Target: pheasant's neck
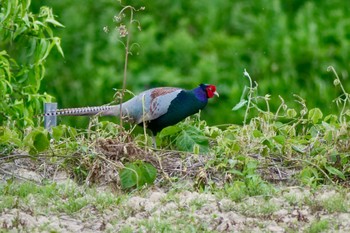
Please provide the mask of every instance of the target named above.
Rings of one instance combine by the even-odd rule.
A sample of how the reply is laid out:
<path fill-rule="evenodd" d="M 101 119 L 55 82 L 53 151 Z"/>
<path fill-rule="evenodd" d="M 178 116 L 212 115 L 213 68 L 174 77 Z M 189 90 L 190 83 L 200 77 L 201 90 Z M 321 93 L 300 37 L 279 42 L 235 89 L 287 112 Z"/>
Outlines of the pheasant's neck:
<path fill-rule="evenodd" d="M 198 87 L 194 89 L 193 88 L 193 92 L 196 98 L 202 102 L 207 102 L 208 99 L 207 96 L 206 92 L 200 87 Z"/>

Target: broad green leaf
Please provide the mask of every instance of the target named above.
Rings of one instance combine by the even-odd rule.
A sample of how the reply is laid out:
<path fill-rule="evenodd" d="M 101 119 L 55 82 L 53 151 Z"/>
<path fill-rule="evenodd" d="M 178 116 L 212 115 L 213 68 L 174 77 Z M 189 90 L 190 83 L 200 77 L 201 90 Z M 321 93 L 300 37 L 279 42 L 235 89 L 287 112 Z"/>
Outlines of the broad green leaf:
<path fill-rule="evenodd" d="M 323 114 L 319 108 L 314 108 L 310 110 L 308 114 L 308 120 L 310 120 L 314 123 L 313 124 L 319 123 L 318 122 L 321 118 L 322 120 Z"/>
<path fill-rule="evenodd" d="M 193 148 L 196 144 L 199 145 L 201 153 L 202 152 L 207 152 L 209 149 L 209 142 L 207 137 L 203 135 L 203 132 L 196 128 L 192 126 L 182 130 L 179 134 L 176 139 L 176 143 L 177 147 L 181 150 L 192 152 Z"/>
<path fill-rule="evenodd" d="M 152 165 L 148 163 L 142 162 L 138 165 L 140 166 L 140 170 L 141 174 L 139 175 L 142 177 L 144 177 L 145 183 L 149 184 L 153 184 L 154 180 L 155 181 L 157 174 L 157 169 Z M 139 187 L 140 186 L 144 185 L 144 183 L 139 183 Z"/>
<path fill-rule="evenodd" d="M 127 189 L 133 187 L 137 185 L 137 179 L 138 181 L 137 174 L 137 166 L 132 163 L 130 163 L 125 165 L 125 168 L 122 169 L 119 174 L 122 188 L 125 189 Z"/>
<path fill-rule="evenodd" d="M 50 143 L 48 137 L 47 139 L 47 135 L 41 132 L 39 132 L 34 136 L 33 141 L 33 145 L 37 152 L 41 152 L 45 150 L 49 147 Z"/>
<path fill-rule="evenodd" d="M 123 189 L 126 189 L 134 187 L 141 187 L 145 184 L 151 184 L 153 183 L 155 179 L 157 174 L 157 170 L 151 164 L 140 161 L 135 162 L 126 164 L 124 168 L 120 171 L 120 176 L 121 184 Z"/>

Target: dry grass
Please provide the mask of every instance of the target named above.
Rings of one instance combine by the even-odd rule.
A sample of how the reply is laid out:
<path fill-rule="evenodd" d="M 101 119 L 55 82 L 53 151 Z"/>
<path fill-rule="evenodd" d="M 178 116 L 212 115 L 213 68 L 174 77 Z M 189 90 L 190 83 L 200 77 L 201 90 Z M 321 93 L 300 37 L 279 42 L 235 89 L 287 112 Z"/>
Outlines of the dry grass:
<path fill-rule="evenodd" d="M 201 179 L 202 182 L 206 182 L 214 171 L 207 170 L 205 167 L 206 162 L 210 159 L 210 155 L 199 155 L 186 152 L 161 150 L 154 150 L 147 147 L 142 147 L 133 142 L 122 142 L 117 139 L 102 139 L 97 142 L 96 149 L 100 155 L 95 160 L 91 168 L 91 171 L 88 178 L 91 182 L 99 183 L 104 182 L 111 182 L 115 184 L 119 184 L 118 175 L 118 168 L 122 168 L 125 163 L 139 160 L 150 163 L 159 171 L 159 180 L 164 179 L 169 179 L 169 177 L 176 177 L 179 179 L 183 179 L 187 178 L 194 179 L 194 178 Z M 111 174 L 115 177 L 111 180 Z"/>

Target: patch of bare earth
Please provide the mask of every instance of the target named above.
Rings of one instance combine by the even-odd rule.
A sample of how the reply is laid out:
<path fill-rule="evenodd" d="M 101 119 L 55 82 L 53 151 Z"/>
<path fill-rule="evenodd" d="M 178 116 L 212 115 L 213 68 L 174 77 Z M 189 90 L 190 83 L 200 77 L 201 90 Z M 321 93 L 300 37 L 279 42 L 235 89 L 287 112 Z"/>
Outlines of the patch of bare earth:
<path fill-rule="evenodd" d="M 170 192 L 156 186 L 142 193 L 131 193 L 128 197 L 116 205 L 98 210 L 95 206 L 87 205 L 74 213 L 59 213 L 48 208 L 47 211 L 34 211 L 21 204 L 11 209 L 4 209 L 0 215 L 0 228 L 6 231 L 59 232 L 118 232 L 122 231 L 135 232 L 157 232 L 161 231 L 169 232 L 204 231 L 223 232 L 304 232 L 315 222 L 324 220 L 328 222 L 328 230 L 336 232 L 350 232 L 350 194 L 348 193 L 342 198 L 334 199 L 338 192 L 328 187 L 315 192 L 305 188 L 282 186 L 274 197 L 266 198 L 258 196 L 246 198 L 238 202 L 233 201 L 225 197 L 220 199 L 219 195 L 170 189 Z M 97 148 L 103 157 L 94 161 L 91 165 L 87 181 L 97 183 L 104 187 L 109 184 L 119 186 L 117 167 L 122 163 L 139 159 L 152 163 L 164 177 L 177 176 L 185 180 L 186 178 L 197 179 L 202 177 L 204 182 L 209 175 L 211 179 L 220 179 L 215 176 L 215 171 L 203 175 L 201 168 L 205 165 L 207 157 L 195 155 L 189 155 L 184 159 L 180 152 L 165 152 L 154 155 L 154 152 L 141 149 L 132 144 L 125 143 L 121 144 L 106 140 L 99 143 Z M 29 159 L 18 159 L 7 163 L 2 163 L 0 173 L 3 181 L 13 176 L 22 180 L 30 180 L 39 183 L 45 178 L 64 185 L 70 181 L 71 176 L 54 165 L 38 161 L 34 162 Z M 277 170 L 278 178 L 286 172 Z M 343 208 L 331 208 L 338 205 L 346 207 Z M 101 188 L 100 192 L 113 192 L 106 190 Z M 337 204 L 337 200 L 343 202 Z M 118 194 L 114 194 L 117 199 Z"/>
<path fill-rule="evenodd" d="M 251 197 L 237 203 L 225 198 L 219 199 L 214 195 L 195 192 L 183 191 L 173 194 L 168 194 L 160 190 L 149 190 L 145 196 L 131 196 L 120 204 L 117 208 L 108 208 L 102 211 L 98 211 L 92 207 L 86 206 L 78 212 L 70 215 L 63 213 L 52 213 L 44 214 L 29 212 L 20 207 L 3 211 L 0 217 L 0 226 L 4 229 L 12 230 L 35 231 L 78 232 L 117 232 L 128 229 L 134 232 L 140 230 L 144 232 L 156 232 L 161 229 L 159 225 L 166 224 L 166 230 L 179 232 L 191 229 L 224 232 L 284 232 L 291 231 L 302 232 L 307 230 L 315 220 L 328 220 L 331 231 L 342 232 L 350 232 L 350 212 L 341 212 L 329 213 L 322 208 L 318 209 L 305 203 L 303 200 L 307 199 L 313 202 L 318 203 L 328 199 L 330 195 L 334 195 L 333 190 L 324 190 L 311 195 L 310 191 L 298 188 L 288 188 L 279 196 L 266 200 L 261 197 Z M 261 208 L 266 205 L 274 205 L 271 211 L 264 212 Z M 288 198 L 295 197 L 293 204 Z M 345 201 L 349 202 L 350 194 Z"/>

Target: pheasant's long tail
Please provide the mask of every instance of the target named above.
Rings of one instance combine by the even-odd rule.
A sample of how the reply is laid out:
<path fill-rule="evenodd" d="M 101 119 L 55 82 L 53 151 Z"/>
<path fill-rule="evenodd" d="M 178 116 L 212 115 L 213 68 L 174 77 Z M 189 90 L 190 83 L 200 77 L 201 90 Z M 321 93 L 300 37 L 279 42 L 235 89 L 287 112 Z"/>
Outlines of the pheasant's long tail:
<path fill-rule="evenodd" d="M 112 106 L 103 106 L 89 107 L 73 108 L 59 109 L 55 111 L 49 112 L 41 115 L 44 116 L 55 116 L 53 115 L 60 116 L 91 116 L 95 115 L 106 116 L 119 116 L 120 111 L 119 109 L 119 105 L 114 105 Z"/>

